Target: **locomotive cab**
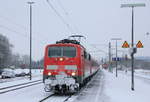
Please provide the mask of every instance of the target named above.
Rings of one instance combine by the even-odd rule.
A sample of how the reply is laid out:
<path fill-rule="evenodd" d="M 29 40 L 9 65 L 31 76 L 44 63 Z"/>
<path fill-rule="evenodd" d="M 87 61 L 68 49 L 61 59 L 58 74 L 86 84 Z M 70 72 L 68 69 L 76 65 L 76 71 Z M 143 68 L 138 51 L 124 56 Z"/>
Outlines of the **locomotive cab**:
<path fill-rule="evenodd" d="M 64 93 L 65 92 L 74 92 L 78 91 L 80 86 L 81 86 L 85 83 L 96 73 L 98 69 L 98 65 L 96 61 L 91 58 L 90 54 L 87 53 L 85 49 L 80 43 L 75 40 L 69 40 L 65 39 L 60 41 L 55 44 L 53 44 L 46 46 L 44 60 L 43 83 L 44 81 L 45 86 L 45 90 L 48 91 L 60 92 Z"/>
<path fill-rule="evenodd" d="M 69 90 L 75 91 L 73 90 L 78 90 L 79 86 L 79 81 L 82 80 L 78 77 L 81 72 L 80 67 L 80 57 L 81 55 L 80 50 L 80 46 L 75 44 L 67 44 L 59 43 L 57 44 L 49 45 L 46 47 L 44 61 L 44 68 L 43 77 L 43 81 L 45 85 L 45 89 L 48 90 L 55 90 L 59 91 L 65 89 L 71 91 Z"/>

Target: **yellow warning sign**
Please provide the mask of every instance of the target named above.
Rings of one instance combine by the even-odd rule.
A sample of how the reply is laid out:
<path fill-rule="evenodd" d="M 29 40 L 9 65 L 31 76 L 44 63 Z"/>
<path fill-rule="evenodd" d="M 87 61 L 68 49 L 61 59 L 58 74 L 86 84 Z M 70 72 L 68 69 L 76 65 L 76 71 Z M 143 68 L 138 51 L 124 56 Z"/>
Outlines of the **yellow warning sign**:
<path fill-rule="evenodd" d="M 130 47 L 128 43 L 126 42 L 128 41 L 125 41 L 122 46 L 122 48 L 129 48 Z"/>
<path fill-rule="evenodd" d="M 138 43 L 136 45 L 137 48 L 143 48 L 143 43 L 142 45 L 141 41 L 138 41 Z"/>

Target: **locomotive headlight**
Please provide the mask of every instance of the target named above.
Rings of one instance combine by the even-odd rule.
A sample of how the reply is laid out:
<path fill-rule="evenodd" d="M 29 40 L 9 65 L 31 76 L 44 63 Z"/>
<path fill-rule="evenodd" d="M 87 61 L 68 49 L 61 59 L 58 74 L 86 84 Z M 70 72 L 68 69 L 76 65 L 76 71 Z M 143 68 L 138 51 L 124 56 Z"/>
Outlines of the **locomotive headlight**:
<path fill-rule="evenodd" d="M 53 74 L 51 73 L 50 71 L 48 74 L 49 76 Z"/>
<path fill-rule="evenodd" d="M 63 61 L 63 58 L 61 58 L 58 60 Z"/>
<path fill-rule="evenodd" d="M 77 74 L 74 72 L 72 72 L 71 75 L 74 76 Z"/>

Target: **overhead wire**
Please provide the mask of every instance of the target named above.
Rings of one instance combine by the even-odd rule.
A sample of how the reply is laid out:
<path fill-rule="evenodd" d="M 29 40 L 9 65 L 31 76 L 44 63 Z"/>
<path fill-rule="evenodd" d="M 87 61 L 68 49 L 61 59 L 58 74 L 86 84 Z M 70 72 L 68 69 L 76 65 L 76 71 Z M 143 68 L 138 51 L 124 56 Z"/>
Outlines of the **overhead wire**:
<path fill-rule="evenodd" d="M 28 38 L 29 36 L 21 32 L 19 32 L 15 30 L 14 30 L 2 25 L 0 25 L 0 28 L 2 28 L 10 32 L 14 32 L 13 33 L 18 35 L 21 36 Z M 44 44 L 45 43 L 40 41 L 40 40 L 33 38 L 35 40 L 39 42 L 39 41 Z"/>
<path fill-rule="evenodd" d="M 97 49 L 97 52 L 103 52 L 103 53 L 107 54 L 107 52 L 100 49 L 93 45 L 91 45 L 93 48 Z"/>
<path fill-rule="evenodd" d="M 56 0 L 59 5 L 60 6 L 66 16 L 68 17 L 71 21 L 70 15 L 65 8 L 62 3 L 61 0 Z M 97 53 L 98 51 L 101 51 L 101 52 L 106 53 L 106 52 L 100 49 L 98 49 L 97 47 L 93 47 L 93 45 L 89 44 L 88 45 L 92 46 L 94 49 L 97 49 Z M 74 23 L 73 25 L 77 32 L 79 32 L 78 28 L 76 26 Z M 81 42 L 82 43 L 82 41 Z M 86 43 L 87 44 L 87 43 Z M 106 45 L 105 46 L 106 46 Z"/>
<path fill-rule="evenodd" d="M 17 23 L 4 16 L 0 15 L 0 18 L 6 20 L 8 22 L 10 22 L 15 25 L 25 30 L 26 30 L 26 27 L 23 25 Z"/>
<path fill-rule="evenodd" d="M 11 32 L 12 32 L 21 36 L 28 37 L 27 35 L 19 32 L 15 30 L 9 28 L 3 25 L 0 25 L 0 28 L 3 28 Z M 20 35 L 20 34 L 21 34 L 22 35 Z"/>
<path fill-rule="evenodd" d="M 63 5 L 61 1 L 62 0 L 56 0 L 59 6 L 60 6 L 64 13 L 68 18 L 69 19 L 71 20 L 70 16 L 70 12 L 69 14 Z M 102 52 L 106 54 L 106 52 L 102 50 L 97 48 L 98 47 L 93 47 L 93 45 L 92 45 L 87 42 L 86 44 L 87 44 L 93 48 L 96 49 L 96 52 Z M 75 24 L 73 22 L 73 25 L 77 32 L 79 32 L 79 31 Z M 82 40 L 81 43 L 83 43 Z M 106 46 L 106 45 L 105 44 L 105 46 Z"/>
<path fill-rule="evenodd" d="M 56 0 L 59 5 L 62 9 L 65 14 L 65 15 L 69 15 L 69 14 L 64 7 L 60 0 Z"/>
<path fill-rule="evenodd" d="M 102 49 L 98 48 L 95 44 L 90 44 L 87 40 L 86 42 L 87 46 L 90 46 L 87 48 L 90 48 L 89 53 L 93 55 L 94 57 L 99 59 L 100 58 L 103 56 L 106 56 L 107 58 L 108 53 Z M 100 53 L 104 53 L 102 55 L 98 54 Z M 91 51 L 91 49 L 92 49 L 92 50 Z"/>
<path fill-rule="evenodd" d="M 68 12 L 65 8 L 61 1 L 60 0 L 56 0 L 58 4 L 61 8 L 63 11 L 65 15 L 66 17 L 67 15 L 67 17 L 71 22 L 72 20 L 70 16 L 70 12 L 69 14 Z M 77 27 L 73 21 L 72 24 L 73 26 L 75 31 L 78 32 L 79 32 L 79 31 Z"/>
<path fill-rule="evenodd" d="M 13 20 L 3 15 L 2 16 L 2 12 L 0 15 L 0 19 L 2 19 L 20 28 L 23 28 L 21 29 L 25 31 L 22 32 L 26 32 L 25 33 L 28 34 L 28 28 L 25 26 L 21 24 L 17 23 Z M 8 30 L 12 32 L 16 32 L 17 34 L 21 33 L 15 30 L 13 30 L 7 27 L 2 25 L 0 26 L 3 26 L 3 28 Z M 34 31 L 32 32 L 43 36 L 40 37 L 40 39 L 43 38 L 42 42 L 46 40 L 44 39 L 47 39 L 47 37 L 42 34 L 38 33 L 40 32 L 34 32 Z M 33 36 L 37 36 L 39 39 L 39 36 L 35 35 Z M 23 34 L 23 36 L 27 36 L 24 34 Z"/>
<path fill-rule="evenodd" d="M 47 1 L 49 5 L 54 11 L 59 18 L 60 16 L 60 18 L 67 27 L 71 33 L 73 33 L 72 28 L 71 29 L 70 24 L 67 23 L 63 17 L 63 16 L 60 15 L 58 11 L 57 13 L 57 11 L 49 1 L 50 0 L 47 0 Z M 28 32 L 25 33 L 19 32 L 15 30 L 10 28 L 3 25 L 0 25 L 0 28 L 2 28 L 10 32 L 12 32 L 20 36 L 26 37 L 30 37 L 26 34 Z M 27 31 L 27 28 L 24 26 L 14 22 L 15 21 L 12 21 L 9 19 L 3 16 L 0 16 L 0 18 L 1 18 L 7 21 L 8 22 L 10 22 L 15 25 L 19 27 L 24 29 L 24 31 Z M 61 8 L 63 8 L 64 12 L 65 12 L 68 13 L 67 12 L 63 6 L 62 4 Z M 36 38 L 35 40 L 37 40 Z M 60 5 L 61 5 L 61 4 L 60 3 Z M 66 15 L 67 15 L 68 14 L 66 14 Z M 43 36 L 42 35 L 42 37 L 43 37 Z M 40 42 L 41 42 L 41 41 L 40 40 Z"/>
<path fill-rule="evenodd" d="M 0 25 L 0 27 L 5 29 L 9 31 L 17 34 L 21 36 L 28 37 L 27 32 L 28 34 L 27 30 L 29 30 L 23 25 L 17 23 L 12 20 L 11 20 L 8 18 L 4 16 L 0 15 L 0 18 L 15 25 L 21 28 L 26 32 L 24 33 L 22 33 L 12 29 L 3 25 Z M 42 35 L 42 38 L 43 36 L 45 40 L 46 39 L 48 38 Z M 37 32 L 36 33 L 37 35 Z M 25 33 L 26 33 L 26 34 L 25 35 Z M 38 34 L 39 34 L 39 33 L 38 32 Z M 20 35 L 21 34 L 23 35 Z M 41 38 L 41 37 L 40 36 L 40 38 Z M 34 37 L 34 39 L 35 39 L 35 38 Z M 42 41 L 43 43 L 43 40 Z"/>
<path fill-rule="evenodd" d="M 15 29 L 13 27 L 13 30 L 11 26 L 11 28 L 7 27 L 8 25 L 7 26 L 3 25 L 0 25 L 0 29 L 1 28 L 8 31 L 8 34 L 13 34 L 21 36 L 25 38 L 28 38 L 29 37 L 28 32 L 28 28 L 27 28 L 23 25 L 17 23 L 12 20 L 11 20 L 8 18 L 2 15 L 0 15 L 0 19 L 3 20 L 4 20 L 11 24 L 15 25 L 15 27 L 19 27 L 22 28 L 23 31 L 22 32 L 18 31 Z M 46 43 L 45 39 L 48 39 L 47 38 L 46 36 L 44 40 L 41 41 L 41 37 L 43 38 L 44 36 L 43 35 L 41 36 L 39 37 L 37 34 L 36 32 L 36 36 L 39 38 L 37 40 L 34 36 L 33 39 L 39 43 L 37 44 L 41 44 L 41 42 L 44 46 Z M 7 34 L 6 31 L 5 34 Z M 10 32 L 12 33 L 9 33 Z"/>
<path fill-rule="evenodd" d="M 70 32 L 71 33 L 73 33 L 72 29 L 68 23 L 67 23 L 63 17 L 63 16 L 60 15 L 60 14 L 55 8 L 52 4 L 53 3 L 49 2 L 49 0 L 46 0 L 49 6 L 55 13 L 66 26 Z"/>

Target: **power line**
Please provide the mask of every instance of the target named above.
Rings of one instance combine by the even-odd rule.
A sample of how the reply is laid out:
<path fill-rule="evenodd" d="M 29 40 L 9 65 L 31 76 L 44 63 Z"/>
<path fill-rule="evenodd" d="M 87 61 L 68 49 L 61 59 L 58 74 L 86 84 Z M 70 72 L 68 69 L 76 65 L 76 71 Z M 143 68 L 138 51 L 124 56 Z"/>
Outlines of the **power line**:
<path fill-rule="evenodd" d="M 63 5 L 60 0 L 56 0 L 59 6 L 60 6 L 64 13 L 67 17 L 69 19 L 70 19 L 71 22 L 72 20 L 70 16 L 70 12 L 69 14 Z M 79 32 L 79 31 L 76 25 L 75 25 L 76 24 L 72 22 L 73 27 L 74 25 L 74 30 L 77 32 Z"/>
<path fill-rule="evenodd" d="M 69 15 L 69 14 L 64 7 L 60 0 L 56 0 L 59 5 L 62 9 L 64 11 L 65 15 Z"/>
<path fill-rule="evenodd" d="M 98 50 L 96 51 L 102 52 L 106 54 L 109 54 L 107 52 L 100 49 L 95 46 L 91 45 L 89 46 L 91 46 L 96 49 Z"/>
<path fill-rule="evenodd" d="M 3 25 L 0 25 L 0 28 L 3 28 L 10 32 L 11 32 L 20 36 L 22 36 L 28 38 L 29 36 L 27 34 L 20 32 L 17 31 L 7 27 Z M 40 41 L 42 44 L 43 40 L 42 39 L 42 43 L 39 39 L 39 41 L 37 39 L 33 38 L 35 40 L 39 42 Z M 42 37 L 44 37 L 43 34 Z M 44 44 L 44 43 L 43 42 L 43 44 Z"/>
<path fill-rule="evenodd" d="M 27 29 L 28 31 L 27 27 L 26 27 L 23 25 L 17 23 L 12 20 L 11 20 L 8 18 L 4 16 L 0 15 L 0 19 L 1 18 L 7 21 L 8 22 L 9 22 L 23 29 L 25 32 L 24 34 L 19 32 L 15 30 L 13 30 L 5 26 L 1 25 L 0 26 L 0 27 L 5 29 L 16 34 L 20 35 L 21 33 L 24 37 L 28 37 L 27 32 L 28 34 Z M 42 35 L 43 38 L 46 39 L 48 38 Z M 35 33 L 37 34 L 37 32 Z M 25 33 L 26 33 L 26 34 L 25 35 Z M 39 33 L 38 32 L 38 34 L 39 34 Z M 37 36 L 37 37 L 38 37 L 39 36 Z M 41 38 L 41 37 L 40 36 L 40 38 Z"/>
<path fill-rule="evenodd" d="M 16 34 L 20 35 L 20 34 L 25 37 L 29 37 L 27 35 L 19 32 L 15 30 L 13 30 L 5 26 L 1 25 L 0 26 L 0 27 L 5 29 Z"/>
<path fill-rule="evenodd" d="M 0 28 L 3 28 L 10 32 L 14 32 L 13 33 L 18 35 L 21 36 L 28 38 L 29 36 L 21 32 L 19 32 L 15 30 L 14 30 L 2 25 L 0 25 Z M 32 38 L 35 40 L 38 42 L 39 42 L 39 41 L 44 44 L 43 39 L 42 42 L 40 40 L 38 41 L 38 39 Z"/>
<path fill-rule="evenodd" d="M 49 2 L 49 0 L 46 0 L 48 4 L 55 13 L 61 20 L 66 26 L 71 33 L 73 33 L 72 28 L 70 26 L 59 13 L 52 4 L 52 3 Z"/>
<path fill-rule="evenodd" d="M 7 21 L 7 22 L 11 22 L 13 24 L 25 30 L 26 30 L 26 27 L 23 25 L 17 23 L 4 16 L 0 15 L 0 19 L 1 18 Z"/>

